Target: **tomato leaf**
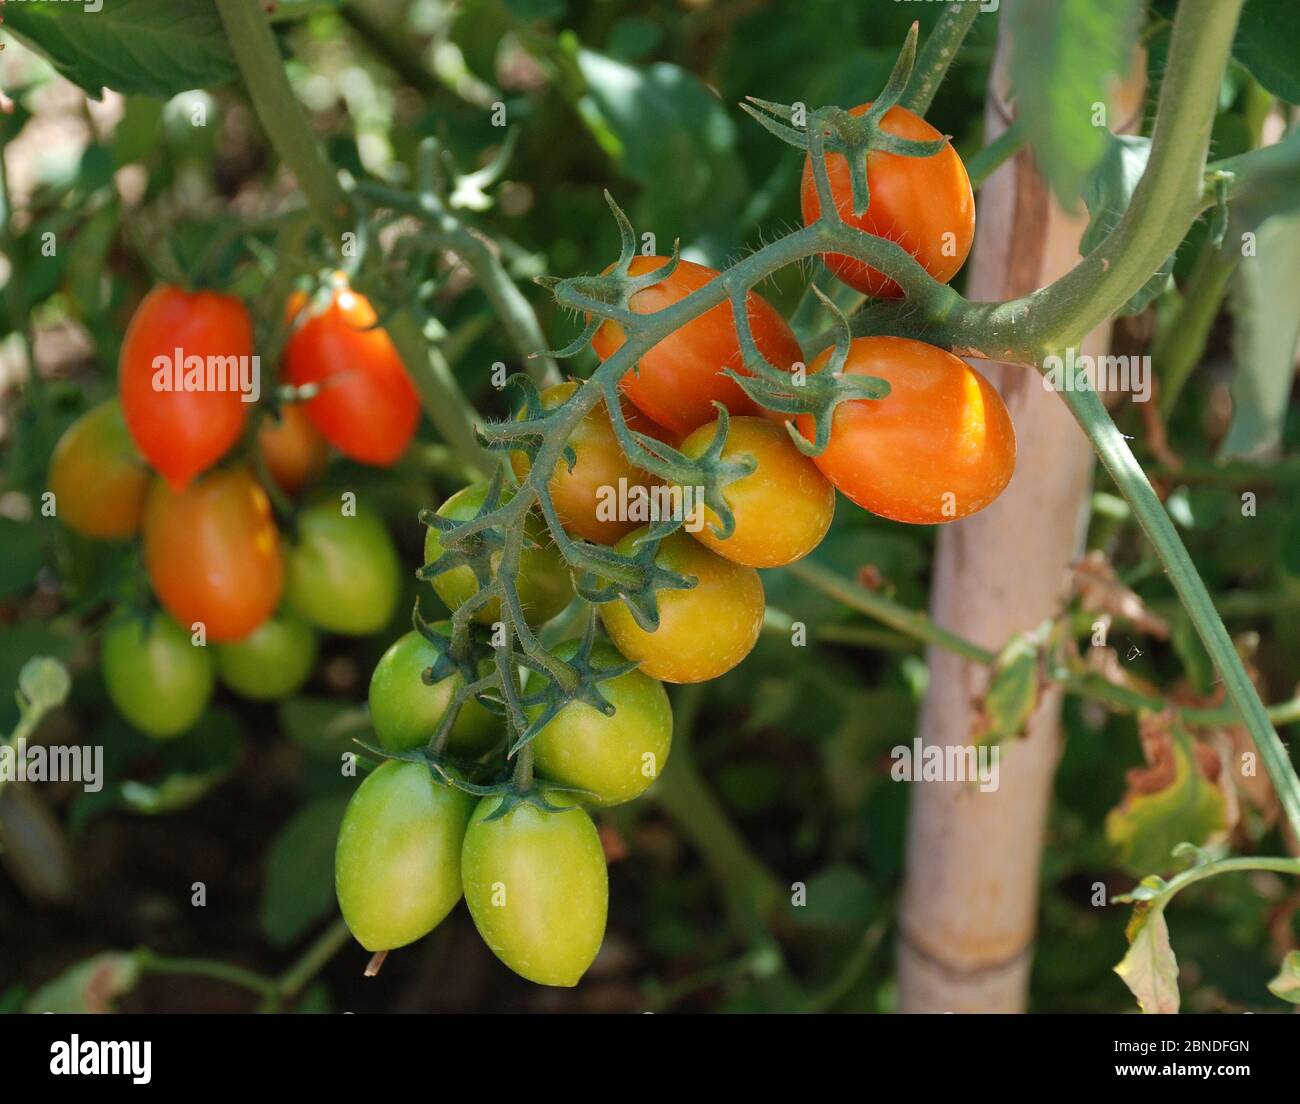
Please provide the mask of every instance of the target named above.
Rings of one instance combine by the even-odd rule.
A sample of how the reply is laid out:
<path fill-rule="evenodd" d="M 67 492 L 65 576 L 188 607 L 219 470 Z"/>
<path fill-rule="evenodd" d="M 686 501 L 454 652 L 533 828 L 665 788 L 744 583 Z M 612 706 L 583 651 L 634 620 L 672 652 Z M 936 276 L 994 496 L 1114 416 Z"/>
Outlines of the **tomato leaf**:
<path fill-rule="evenodd" d="M 1277 976 L 1268 983 L 1268 990 L 1282 1000 L 1295 1004 L 1300 1004 L 1300 950 L 1292 950 L 1287 955 Z"/>
<path fill-rule="evenodd" d="M 269 940 L 280 947 L 293 942 L 332 908 L 334 901 L 334 849 L 347 798 L 324 798 L 307 804 L 292 817 L 276 837 L 266 858 L 266 875 L 259 908 L 260 922 Z"/>
<path fill-rule="evenodd" d="M 1300 104 L 1300 75 L 1297 71 L 1295 60 L 1300 47 L 1300 6 L 1292 0 L 1247 0 L 1241 14 L 1233 49 L 1234 55 L 1269 92 L 1293 104 Z"/>
<path fill-rule="evenodd" d="M 1012 638 L 998 656 L 971 736 L 976 744 L 997 744 L 1023 733 L 1030 717 L 1037 705 L 1043 680 L 1040 669 L 1040 655 L 1044 633 L 1041 629 L 1031 633 L 1024 633 Z"/>
<path fill-rule="evenodd" d="M 1019 118 L 1036 156 L 1036 162 L 1063 207 L 1075 210 L 1086 176 L 1101 163 L 1107 151 L 1107 130 L 1093 123 L 1094 105 L 1105 103 L 1108 79 L 1127 70 L 1141 6 L 1134 0 L 1023 0 L 1017 5 L 1010 66 Z"/>
<path fill-rule="evenodd" d="M 1140 910 L 1143 918 L 1135 925 L 1131 924 L 1131 943 L 1128 951 L 1114 970 L 1133 994 L 1144 1013 L 1178 1013 L 1180 998 L 1177 982 L 1178 966 L 1162 910 L 1140 905 L 1135 911 L 1135 921 Z"/>
<path fill-rule="evenodd" d="M 169 97 L 183 91 L 227 83 L 238 71 L 213 0 L 103 0 L 99 7 L 78 3 L 29 3 L 5 5 L 5 27 L 26 44 L 48 58 L 59 73 L 98 99 L 105 87 L 120 92 Z"/>
<path fill-rule="evenodd" d="M 1295 370 L 1295 348 L 1300 335 L 1300 315 L 1295 310 L 1295 288 L 1300 285 L 1300 211 L 1267 219 L 1256 233 L 1256 256 L 1242 257 L 1231 302 L 1235 320 L 1234 345 L 1237 370 L 1232 383 L 1233 415 L 1229 430 L 1219 450 L 1218 459 L 1266 457 L 1275 451 L 1279 443 Z"/>
<path fill-rule="evenodd" d="M 37 990 L 26 1002 L 25 1009 L 28 1013 L 109 1013 L 115 1011 L 113 1000 L 132 990 L 140 978 L 139 963 L 134 955 L 120 952 L 107 952 L 79 962 Z"/>

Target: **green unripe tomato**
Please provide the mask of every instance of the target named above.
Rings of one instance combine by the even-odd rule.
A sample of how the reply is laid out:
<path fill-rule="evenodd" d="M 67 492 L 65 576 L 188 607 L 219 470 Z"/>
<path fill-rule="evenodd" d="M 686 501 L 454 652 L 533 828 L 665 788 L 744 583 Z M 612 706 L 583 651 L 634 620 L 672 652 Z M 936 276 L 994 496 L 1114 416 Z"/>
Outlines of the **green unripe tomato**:
<path fill-rule="evenodd" d="M 549 620 L 563 610 L 574 597 L 572 578 L 563 557 L 555 545 L 543 520 L 531 511 L 525 519 L 525 533 L 539 546 L 521 551 L 517 583 L 517 590 L 528 624 L 536 626 Z M 468 565 L 461 565 L 430 580 L 438 596 L 453 611 L 470 599 L 479 589 L 473 571 Z M 479 514 L 488 492 L 488 483 L 470 484 L 450 497 L 437 511 L 440 516 L 459 521 L 470 520 Z M 425 535 L 425 564 L 434 562 L 444 551 L 438 531 L 431 527 Z M 475 612 L 473 620 L 489 625 L 500 620 L 500 601 L 494 598 Z M 502 503 L 509 501 L 514 493 L 507 487 L 502 494 Z M 500 552 L 493 555 L 494 571 L 499 563 Z"/>
<path fill-rule="evenodd" d="M 589 814 L 579 806 L 552 813 L 523 802 L 499 819 L 487 820 L 503 800 L 495 795 L 479 801 L 466 833 L 461 860 L 465 899 L 478 931 L 493 953 L 514 972 L 534 983 L 557 986 L 575 986 L 595 958 L 603 940 L 608 908 L 608 877 L 601 841 Z M 561 793 L 548 796 L 553 804 L 569 806 L 571 802 Z"/>
<path fill-rule="evenodd" d="M 612 717 L 583 702 L 573 702 L 563 708 L 533 740 L 536 771 L 548 780 L 589 791 L 600 806 L 616 805 L 638 796 L 658 777 L 668 758 L 672 734 L 672 711 L 666 691 L 660 682 L 636 670 L 599 683 L 599 691 L 617 710 Z M 624 659 L 610 643 L 598 642 L 591 657 L 599 667 L 624 663 Z M 559 659 L 569 660 L 577 651 L 578 641 L 565 641 L 554 650 Z M 536 693 L 546 685 L 545 677 L 530 671 L 527 693 Z M 544 707 L 539 705 L 526 710 L 531 720 L 541 715 Z"/>
<path fill-rule="evenodd" d="M 392 620 L 400 590 L 400 565 L 392 537 L 378 516 L 360 508 L 355 515 L 344 515 L 337 504 L 326 501 L 301 513 L 297 521 L 297 537 L 286 554 L 285 605 L 310 624 L 324 631 L 348 635 L 368 635 L 385 627 Z"/>
<path fill-rule="evenodd" d="M 347 806 L 339 832 L 335 860 L 336 893 L 343 916 L 355 939 L 371 952 L 405 946 L 429 933 L 451 910 L 461 897 L 461 850 L 475 798 L 435 780 L 427 764 L 392 760 L 382 763 L 361 783 Z"/>
<path fill-rule="evenodd" d="M 208 648 L 192 644 L 190 634 L 166 615 L 156 614 L 146 624 L 137 618 L 120 621 L 106 632 L 102 643 L 101 668 L 108 695 L 123 717 L 142 732 L 157 738 L 175 737 L 195 724 L 207 706 L 215 683 L 215 661 Z"/>
<path fill-rule="evenodd" d="M 234 692 L 252 700 L 271 701 L 289 697 L 301 687 L 312 671 L 317 653 L 316 633 L 303 621 L 291 613 L 281 613 L 265 621 L 247 637 L 235 643 L 218 645 L 216 651 L 218 673 L 222 682 Z"/>
<path fill-rule="evenodd" d="M 390 751 L 410 750 L 427 744 L 455 695 L 464 684 L 463 676 L 454 674 L 431 685 L 424 684 L 422 674 L 439 658 L 434 646 L 413 629 L 393 643 L 380 659 L 373 673 L 369 689 L 369 702 L 372 724 L 381 746 Z M 501 738 L 502 727 L 497 718 L 474 699 L 469 699 L 462 707 L 448 737 L 448 749 L 464 755 L 478 755 L 495 745 Z M 451 637 L 451 622 L 443 621 L 432 626 L 439 634 Z"/>

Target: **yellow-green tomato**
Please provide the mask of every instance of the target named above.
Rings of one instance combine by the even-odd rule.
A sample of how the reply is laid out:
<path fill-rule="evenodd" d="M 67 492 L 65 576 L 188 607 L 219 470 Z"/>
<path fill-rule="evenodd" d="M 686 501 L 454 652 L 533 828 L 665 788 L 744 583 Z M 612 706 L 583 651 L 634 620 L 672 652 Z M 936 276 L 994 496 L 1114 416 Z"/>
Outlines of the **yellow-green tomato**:
<path fill-rule="evenodd" d="M 645 674 L 670 683 L 697 683 L 717 678 L 741 662 L 757 642 L 763 623 L 765 600 L 762 582 L 755 568 L 724 559 L 679 530 L 663 540 L 654 559 L 658 565 L 684 577 L 693 577 L 698 581 L 692 589 L 662 589 L 656 593 L 660 624 L 653 633 L 639 627 L 625 603 L 620 599 L 599 605 L 599 615 L 614 645 L 626 658 L 637 661 Z M 644 530 L 639 530 L 625 537 L 616 547 L 618 551 L 629 555 L 635 551 L 635 542 Z"/>
<path fill-rule="evenodd" d="M 336 894 L 344 918 L 355 939 L 371 952 L 401 947 L 428 934 L 451 910 L 461 897 L 461 849 L 474 804 L 472 796 L 437 781 L 425 763 L 390 760 L 379 766 L 361 783 L 347 806 L 339 832 L 335 861 Z"/>
<path fill-rule="evenodd" d="M 464 842 L 462 869 L 465 899 L 480 935 L 498 958 L 515 973 L 540 985 L 575 986 L 595 958 L 603 940 L 608 908 L 608 878 L 602 846 L 595 826 L 585 809 L 572 806 L 564 795 L 548 794 L 551 804 L 567 806 L 554 813 L 523 802 L 499 819 L 488 819 L 501 803 L 501 796 L 485 797 L 475 809 Z"/>
<path fill-rule="evenodd" d="M 573 702 L 563 708 L 533 740 L 536 771 L 547 779 L 590 792 L 596 804 L 609 807 L 638 797 L 658 776 L 668 758 L 672 734 L 672 711 L 664 685 L 638 669 L 598 683 L 599 692 L 616 708 L 612 717 L 583 702 Z M 597 666 L 610 667 L 624 662 L 623 655 L 603 641 L 595 646 L 592 657 Z M 577 641 L 567 641 L 556 647 L 555 654 L 566 661 L 577 651 Z M 546 684 L 545 677 L 533 671 L 529 676 L 528 693 L 540 691 Z M 531 720 L 540 715 L 545 706 L 538 705 L 527 710 Z"/>
<path fill-rule="evenodd" d="M 158 738 L 176 737 L 196 723 L 209 702 L 215 681 L 215 662 L 208 647 L 192 644 L 190 634 L 170 618 L 158 613 L 145 622 L 137 618 L 121 620 L 104 634 L 101 655 L 101 669 L 109 697 L 126 720 L 146 734 Z"/>
<path fill-rule="evenodd" d="M 567 606 L 575 595 L 569 571 L 544 522 L 537 514 L 530 512 L 525 519 L 525 533 L 538 546 L 521 551 L 517 583 L 517 592 L 529 625 L 539 625 L 555 616 Z M 468 565 L 461 565 L 431 579 L 435 592 L 453 612 L 471 598 L 478 588 L 473 571 Z M 440 516 L 459 521 L 470 520 L 479 514 L 489 489 L 487 483 L 470 484 L 450 497 L 437 511 Z M 474 612 L 474 621 L 489 625 L 500 620 L 500 601 L 494 598 Z M 426 534 L 425 564 L 434 562 L 444 551 L 438 531 L 431 527 Z M 500 560 L 500 552 L 493 554 L 492 563 L 494 573 Z M 512 493 L 508 487 L 502 494 L 503 503 L 509 501 Z"/>
<path fill-rule="evenodd" d="M 315 632 L 299 618 L 290 613 L 281 613 L 265 621 L 249 635 L 236 643 L 217 645 L 216 650 L 218 672 L 222 682 L 234 692 L 252 700 L 279 700 L 290 696 L 302 686 L 312 671 L 317 653 L 317 638 Z"/>
<path fill-rule="evenodd" d="M 373 727 L 381 745 L 389 751 L 404 751 L 427 745 L 455 695 L 465 683 L 460 674 L 454 674 L 431 685 L 424 684 L 422 673 L 437 661 L 438 654 L 433 645 L 413 629 L 395 641 L 382 656 L 373 673 L 369 689 L 369 704 Z M 463 704 L 448 736 L 448 749 L 466 755 L 478 755 L 500 741 L 502 729 L 497 717 L 472 698 Z M 451 637 L 451 623 L 444 621 L 431 626 L 439 633 Z"/>
<path fill-rule="evenodd" d="M 369 635 L 385 627 L 393 617 L 399 596 L 401 567 L 391 535 L 379 517 L 364 509 L 344 515 L 338 503 L 325 501 L 302 512 L 297 519 L 297 536 L 286 552 L 285 604 L 310 624 L 323 631 L 349 635 Z"/>

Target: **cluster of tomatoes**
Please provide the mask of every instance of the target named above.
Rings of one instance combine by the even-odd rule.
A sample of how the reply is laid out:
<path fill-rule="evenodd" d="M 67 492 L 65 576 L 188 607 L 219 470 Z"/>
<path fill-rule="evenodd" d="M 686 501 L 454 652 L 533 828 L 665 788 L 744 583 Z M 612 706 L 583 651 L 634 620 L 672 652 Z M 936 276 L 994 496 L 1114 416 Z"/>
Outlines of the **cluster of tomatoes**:
<path fill-rule="evenodd" d="M 362 635 L 374 633 L 391 621 L 400 592 L 400 564 L 384 524 L 367 509 L 305 499 L 293 513 L 291 529 L 282 533 L 267 489 L 287 499 L 307 496 L 327 465 L 330 446 L 359 462 L 388 466 L 406 449 L 419 419 L 418 401 L 398 356 L 365 299 L 337 280 L 314 304 L 299 294 L 287 305 L 291 332 L 284 349 L 282 382 L 304 398 L 270 409 L 244 400 L 261 390 L 249 312 L 237 297 L 162 285 L 147 294 L 129 324 L 121 351 L 118 395 L 95 406 L 70 426 L 54 450 L 48 481 L 56 516 L 72 531 L 101 540 L 140 540 L 146 574 L 163 612 L 137 616 L 124 608 L 110 621 L 100 652 L 109 697 L 132 724 L 156 738 L 174 737 L 190 728 L 204 712 L 218 677 L 238 694 L 265 701 L 295 693 L 314 668 L 318 631 Z"/>
<path fill-rule="evenodd" d="M 811 458 L 794 445 L 782 415 L 759 408 L 724 370 L 745 371 L 732 307 L 722 303 L 661 340 L 621 382 L 628 427 L 697 460 L 720 433 L 717 403 L 729 411 L 722 460 L 752 460 L 752 470 L 724 487 L 735 525 L 727 537 L 713 512 L 659 541 L 654 562 L 695 585 L 656 591 L 659 625 L 648 631 L 618 599 L 597 606 L 608 640 L 567 640 L 553 654 L 566 662 L 579 656 L 613 713 L 575 698 L 540 727 L 531 744 L 541 800 L 524 800 L 507 790 L 476 795 L 435 776 L 424 761 L 390 759 L 362 783 L 345 813 L 336 855 L 336 882 L 343 915 L 359 942 L 376 953 L 404 945 L 432 931 L 463 896 L 486 945 L 511 969 L 538 984 L 576 985 L 601 946 L 609 900 L 601 840 L 585 806 L 609 807 L 638 797 L 663 769 L 671 747 L 672 715 L 664 683 L 694 683 L 716 678 L 741 663 L 761 634 L 766 599 L 758 570 L 789 564 L 812 552 L 831 526 L 837 489 L 859 505 L 890 519 L 925 525 L 967 516 L 994 500 L 1012 476 L 1016 446 L 1010 418 L 997 392 L 962 360 L 939 348 L 908 339 L 868 337 L 853 340 L 843 371 L 888 380 L 886 399 L 844 402 L 835 410 L 828 448 Z M 872 153 L 867 160 L 871 202 L 866 214 L 853 216 L 845 158 L 827 158 L 833 194 L 845 222 L 901 242 L 937 280 L 950 280 L 969 253 L 975 217 L 970 185 L 958 155 L 947 146 L 931 159 Z M 648 493 L 660 480 L 629 461 L 604 405 L 596 405 L 578 424 L 545 484 L 556 515 L 569 536 L 631 555 L 647 531 L 641 519 L 604 510 L 616 486 Z M 458 672 L 426 684 L 446 647 L 413 630 L 394 643 L 378 664 L 370 688 L 371 717 L 380 744 L 395 755 L 425 747 L 465 685 Z M 527 622 L 535 628 L 557 616 L 575 596 L 572 576 L 536 510 L 528 514 L 515 587 Z M 507 746 L 500 714 L 471 698 L 460 708 L 444 748 L 464 760 L 498 761 Z M 788 371 L 803 361 L 799 343 L 779 313 L 752 291 L 746 302 L 749 327 L 765 360 Z M 630 307 L 649 314 L 678 302 L 720 274 L 682 261 L 662 281 L 634 293 Z M 473 568 L 464 563 L 434 573 L 431 584 L 447 607 L 456 611 L 481 589 Z M 897 284 L 850 257 L 825 258 L 837 276 L 869 295 L 898 296 Z M 442 518 L 464 522 L 480 515 L 492 491 L 482 482 L 459 490 L 436 511 Z M 883 125 L 904 138 L 933 139 L 939 134 L 910 112 L 893 107 Z M 609 358 L 627 339 L 619 325 L 606 321 L 592 339 L 598 357 Z M 523 687 L 529 720 L 539 719 L 547 678 L 532 670 Z M 569 401 L 579 384 L 567 381 L 540 393 L 544 411 Z M 472 621 L 490 627 L 502 617 L 496 597 L 475 608 Z M 802 189 L 806 222 L 819 216 L 810 166 Z M 627 275 L 636 277 L 668 265 L 665 257 L 637 257 Z M 426 565 L 444 556 L 441 534 L 432 526 L 426 538 Z M 518 480 L 530 477 L 531 459 L 519 451 L 510 460 Z M 809 416 L 794 422 L 809 442 L 816 436 Z M 807 368 L 814 374 L 831 362 L 829 349 Z M 450 622 L 431 627 L 449 639 Z"/>

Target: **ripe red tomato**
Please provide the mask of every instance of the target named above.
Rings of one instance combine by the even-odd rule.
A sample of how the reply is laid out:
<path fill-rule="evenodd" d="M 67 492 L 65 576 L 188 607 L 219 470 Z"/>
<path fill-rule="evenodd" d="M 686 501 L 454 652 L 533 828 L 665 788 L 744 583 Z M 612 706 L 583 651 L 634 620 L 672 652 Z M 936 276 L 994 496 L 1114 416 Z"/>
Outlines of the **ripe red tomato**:
<path fill-rule="evenodd" d="M 147 502 L 144 523 L 144 559 L 149 578 L 160 602 L 185 628 L 202 621 L 210 642 L 229 642 L 245 638 L 274 613 L 281 595 L 283 576 L 279 536 L 265 491 L 245 468 L 214 471 L 177 495 L 159 480 L 154 483 Z"/>
<path fill-rule="evenodd" d="M 734 668 L 751 651 L 761 632 L 765 606 L 763 585 L 756 569 L 719 557 L 680 530 L 661 541 L 655 563 L 677 574 L 699 580 L 690 590 L 662 590 L 656 593 L 660 622 L 656 632 L 648 632 L 638 626 L 626 604 L 619 599 L 599 606 L 600 619 L 616 648 L 629 659 L 637 661 L 645 675 L 672 683 L 693 683 L 711 680 Z M 631 554 L 638 530 L 619 543 L 618 551 Z"/>
<path fill-rule="evenodd" d="M 137 452 L 125 422 L 120 402 L 115 398 L 103 401 L 79 417 L 61 436 L 52 455 L 48 478 L 49 490 L 54 494 L 56 516 L 72 531 L 101 540 L 131 537 L 139 528 L 152 475 Z"/>
<path fill-rule="evenodd" d="M 891 393 L 882 400 L 851 400 L 836 407 L 828 448 L 813 461 L 840 491 L 860 506 L 886 518 L 916 524 L 937 524 L 968 516 L 992 502 L 1008 483 L 1014 471 L 1016 451 L 1014 428 L 1003 400 L 987 380 L 962 360 L 947 351 L 919 341 L 893 337 L 866 337 L 853 340 L 844 373 L 881 377 L 891 384 Z M 799 430 L 811 441 L 814 432 L 812 417 L 803 414 L 798 420 Z M 810 372 L 819 371 L 829 360 L 829 349 L 811 364 Z"/>
<path fill-rule="evenodd" d="M 632 487 L 647 487 L 659 481 L 628 461 L 613 430 L 608 413 L 602 403 L 593 408 L 581 421 L 568 441 L 577 458 L 571 470 L 563 458 L 556 462 L 548 486 L 552 502 L 563 525 L 570 534 L 600 544 L 613 544 L 641 523 L 618 518 L 615 507 L 619 499 L 619 482 L 624 481 L 629 492 Z M 540 396 L 546 410 L 559 406 L 577 390 L 579 383 L 570 381 L 547 388 Z M 525 452 L 511 452 L 511 464 L 517 478 L 521 481 L 527 477 L 531 464 Z M 636 430 L 648 432 L 644 417 L 638 413 L 628 423 Z"/>
<path fill-rule="evenodd" d="M 295 495 L 322 475 L 328 461 L 328 444 L 313 424 L 301 404 L 290 403 L 282 406 L 278 420 L 269 415 L 262 420 L 257 433 L 257 444 L 266 463 L 270 476 L 286 494 Z"/>
<path fill-rule="evenodd" d="M 574 597 L 572 577 L 543 520 L 534 510 L 530 510 L 525 521 L 525 532 L 538 546 L 521 551 L 516 585 L 519 598 L 529 624 L 535 626 L 551 619 L 564 609 Z M 439 598 L 453 611 L 470 599 L 479 589 L 471 566 L 461 565 L 434 577 L 430 582 Z M 450 497 L 436 512 L 441 516 L 460 521 L 470 520 L 479 514 L 490 486 L 486 483 L 476 483 L 463 488 Z M 500 600 L 494 597 L 474 612 L 473 621 L 490 626 L 501 619 Z M 432 563 L 443 554 L 443 548 L 437 529 L 427 529 L 425 544 L 425 563 Z M 508 502 L 513 493 L 507 487 L 502 496 L 502 502 Z M 497 551 L 492 558 L 494 573 L 501 558 Z"/>
<path fill-rule="evenodd" d="M 870 204 L 860 217 L 854 215 L 848 162 L 841 153 L 827 155 L 828 175 L 836 208 L 844 222 L 865 232 L 899 242 L 938 281 L 946 283 L 959 271 L 970 251 L 974 233 L 975 209 L 971 185 L 962 160 L 949 143 L 932 157 L 914 157 L 879 151 L 870 152 L 866 162 Z M 844 254 L 828 254 L 823 258 L 829 269 L 841 280 L 867 295 L 895 298 L 903 294 L 896 282 L 865 264 Z M 881 123 L 885 132 L 905 139 L 932 141 L 944 136 L 912 111 L 896 106 L 886 112 Z M 805 161 L 801 187 L 801 205 L 805 225 L 813 223 L 821 214 L 810 158 Z M 866 103 L 852 109 L 854 115 L 864 114 L 872 104 Z"/>
<path fill-rule="evenodd" d="M 749 454 L 758 462 L 754 472 L 727 485 L 723 490 L 735 517 L 735 529 L 730 537 L 721 541 L 712 528 L 720 523 L 713 511 L 705 508 L 703 528 L 689 530 L 692 536 L 714 552 L 738 563 L 763 568 L 781 566 L 802 558 L 820 543 L 834 518 L 835 490 L 810 459 L 793 446 L 785 427 L 763 418 L 732 418 L 722 457 L 732 461 Z M 716 421 L 694 431 L 679 447 L 685 455 L 695 458 L 703 454 L 713 440 L 717 427 Z"/>
<path fill-rule="evenodd" d="M 720 401 L 734 414 L 754 414 L 760 411 L 734 381 L 720 374 L 723 368 L 741 370 L 743 365 L 730 302 L 719 304 L 660 341 L 639 361 L 639 370 L 627 373 L 620 384 L 631 401 L 655 422 L 682 436 L 715 417 L 714 401 Z M 804 359 L 796 338 L 780 314 L 752 290 L 747 297 L 748 318 L 757 346 L 768 361 L 785 370 Z M 674 272 L 664 281 L 634 294 L 629 305 L 637 313 L 651 313 L 680 301 L 718 276 L 717 270 L 682 260 Z M 625 343 L 623 328 L 607 320 L 597 331 L 591 344 L 603 362 Z M 668 257 L 634 257 L 629 271 L 634 277 L 667 265 Z"/>
<path fill-rule="evenodd" d="M 165 284 L 152 290 L 139 305 L 126 331 L 120 355 L 119 387 L 126 424 L 141 454 L 162 474 L 174 491 L 182 491 L 195 476 L 219 460 L 239 439 L 252 405 L 239 392 L 239 370 L 251 371 L 252 327 L 246 308 L 238 299 L 208 291 L 192 293 Z"/>
<path fill-rule="evenodd" d="M 496 956 L 515 973 L 540 985 L 575 986 L 595 958 L 603 940 L 608 908 L 608 877 L 601 839 L 587 811 L 573 806 L 571 796 L 548 792 L 549 803 L 566 807 L 554 813 L 528 803 L 519 804 L 503 817 L 488 819 L 503 801 L 500 796 L 484 797 L 475 808 L 466 834 L 460 863 L 466 903 L 479 933 Z"/>
<path fill-rule="evenodd" d="M 125 719 L 138 729 L 155 738 L 171 738 L 194 726 L 208 705 L 215 680 L 215 662 L 208 648 L 191 643 L 191 633 L 160 613 L 145 622 L 137 618 L 120 617 L 104 634 L 101 652 L 101 668 L 109 698 Z"/>
<path fill-rule="evenodd" d="M 300 292 L 289 303 L 289 316 L 300 322 L 286 344 L 284 355 L 284 382 L 297 386 L 320 384 L 319 394 L 303 403 L 308 415 L 325 438 L 345 455 L 360 462 L 378 467 L 390 467 L 405 452 L 420 420 L 419 400 L 400 356 L 385 330 L 375 327 L 378 317 L 370 302 L 337 279 L 331 300 L 320 313 L 298 320 L 307 300 Z"/>
<path fill-rule="evenodd" d="M 612 717 L 583 702 L 570 702 L 533 738 L 536 771 L 551 781 L 587 791 L 596 805 L 611 806 L 636 798 L 654 782 L 666 764 L 671 745 L 673 722 L 672 711 L 664 685 L 638 669 L 598 683 L 598 690 L 616 710 Z M 603 668 L 622 664 L 624 658 L 609 642 L 597 642 L 592 657 Z M 562 641 L 553 651 L 559 659 L 569 660 L 577 653 L 578 641 Z M 547 685 L 544 676 L 531 671 L 526 692 L 537 693 Z M 526 710 L 531 721 L 541 715 L 542 704 Z"/>
<path fill-rule="evenodd" d="M 369 951 L 388 950 L 408 944 L 431 932 L 461 898 L 461 850 L 475 800 L 468 794 L 435 780 L 428 764 L 390 760 L 377 767 L 357 788 L 346 808 L 337 841 L 335 861 L 335 885 L 341 912 L 353 936 Z"/>

